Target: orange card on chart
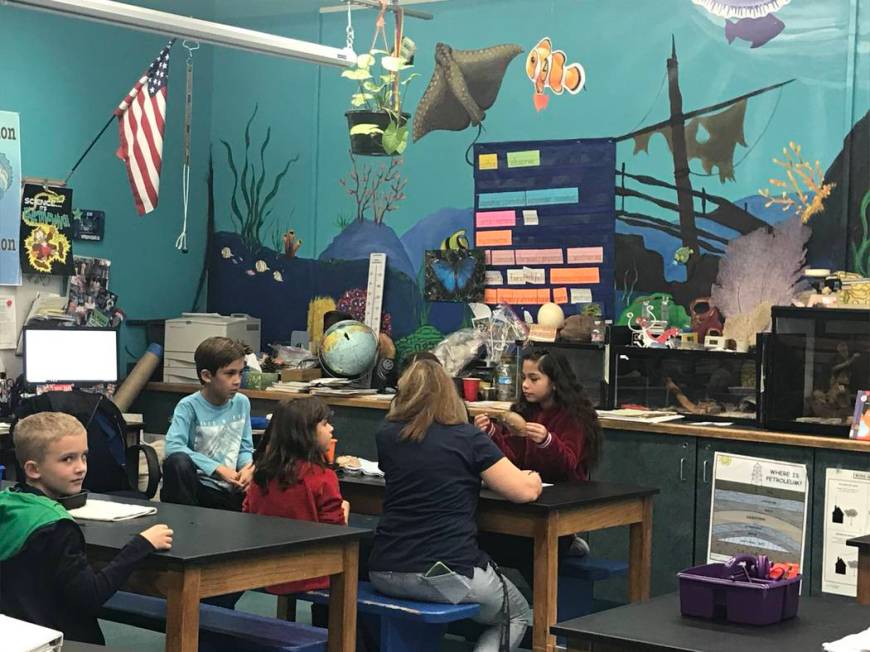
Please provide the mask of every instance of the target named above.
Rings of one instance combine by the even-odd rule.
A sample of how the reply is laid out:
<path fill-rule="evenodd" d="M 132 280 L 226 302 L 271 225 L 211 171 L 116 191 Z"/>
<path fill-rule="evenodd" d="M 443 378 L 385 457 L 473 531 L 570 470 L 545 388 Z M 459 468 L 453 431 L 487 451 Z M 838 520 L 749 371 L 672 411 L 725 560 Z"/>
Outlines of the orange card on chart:
<path fill-rule="evenodd" d="M 550 283 L 557 284 L 595 284 L 600 282 L 599 269 L 596 267 L 572 267 L 570 268 L 554 268 L 550 270 Z"/>
<path fill-rule="evenodd" d="M 510 246 L 512 243 L 512 230 L 493 230 L 491 231 L 477 231 L 475 234 L 475 245 L 478 247 L 493 246 Z"/>
<path fill-rule="evenodd" d="M 568 295 L 567 288 L 553 288 L 553 302 L 559 304 L 568 304 Z"/>

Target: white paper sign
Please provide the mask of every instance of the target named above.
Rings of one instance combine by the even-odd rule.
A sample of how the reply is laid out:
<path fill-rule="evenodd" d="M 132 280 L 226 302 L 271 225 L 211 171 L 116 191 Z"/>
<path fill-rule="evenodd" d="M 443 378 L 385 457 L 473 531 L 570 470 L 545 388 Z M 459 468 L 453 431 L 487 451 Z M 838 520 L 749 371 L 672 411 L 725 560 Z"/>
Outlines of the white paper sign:
<path fill-rule="evenodd" d="M 485 271 L 485 285 L 503 285 L 503 274 L 499 271 Z"/>
<path fill-rule="evenodd" d="M 507 279 L 508 285 L 522 285 L 526 283 L 524 271 L 523 269 L 507 269 Z"/>
<path fill-rule="evenodd" d="M 0 296 L 0 349 L 15 349 L 17 345 L 17 333 L 16 310 L 15 300 L 13 296 Z"/>
<path fill-rule="evenodd" d="M 570 303 L 592 303 L 592 293 L 590 289 L 582 288 L 571 288 L 570 293 Z"/>
<path fill-rule="evenodd" d="M 541 284 L 545 283 L 545 270 L 527 267 L 523 267 L 523 274 L 526 283 L 535 284 Z"/>
<path fill-rule="evenodd" d="M 848 539 L 870 533 L 870 473 L 863 471 L 827 468 L 825 482 L 823 550 L 822 555 L 822 591 L 826 592 L 855 597 L 857 592 L 858 548 L 845 545 Z"/>
<path fill-rule="evenodd" d="M 537 210 L 523 210 L 522 214 L 523 216 L 523 221 L 525 226 L 535 225 L 539 225 L 539 218 Z"/>
<path fill-rule="evenodd" d="M 726 561 L 737 554 L 767 555 L 772 562 L 797 563 L 803 569 L 807 508 L 807 473 L 805 465 L 717 452 L 714 459 L 714 465 L 707 563 Z"/>

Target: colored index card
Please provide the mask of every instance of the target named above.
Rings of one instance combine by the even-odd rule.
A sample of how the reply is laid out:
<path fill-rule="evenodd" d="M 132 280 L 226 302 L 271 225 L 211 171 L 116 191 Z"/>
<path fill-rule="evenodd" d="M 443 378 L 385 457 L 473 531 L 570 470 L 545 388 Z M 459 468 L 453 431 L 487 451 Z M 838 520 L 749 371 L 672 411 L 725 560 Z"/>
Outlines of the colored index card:
<path fill-rule="evenodd" d="M 507 191 L 509 192 L 487 193 L 483 193 L 478 196 L 478 205 L 480 209 L 503 208 L 507 208 L 515 206 L 524 206 L 526 202 L 525 195 L 525 191 Z"/>
<path fill-rule="evenodd" d="M 481 228 L 495 227 L 512 226 L 516 226 L 516 216 L 515 211 L 511 210 L 506 211 L 476 212 L 476 227 Z"/>
<path fill-rule="evenodd" d="M 493 170 L 498 168 L 498 159 L 497 154 L 494 153 L 490 154 L 483 154 L 479 155 L 479 159 L 478 168 L 481 170 Z"/>
<path fill-rule="evenodd" d="M 487 264 L 496 265 L 511 265 L 515 264 L 515 252 L 512 250 L 495 250 L 490 252 L 491 254 L 491 261 Z"/>
<path fill-rule="evenodd" d="M 512 234 L 511 230 L 496 230 L 492 231 L 478 231 L 475 235 L 475 242 L 477 247 L 492 246 L 510 246 L 512 243 Z"/>
<path fill-rule="evenodd" d="M 570 264 L 599 264 L 603 262 L 603 247 L 589 247 L 567 248 L 567 262 Z"/>
<path fill-rule="evenodd" d="M 553 288 L 553 302 L 559 304 L 568 304 L 568 293 L 566 288 L 562 287 L 563 288 Z"/>
<path fill-rule="evenodd" d="M 571 288 L 570 293 L 571 303 L 592 303 L 592 290 L 585 288 Z"/>
<path fill-rule="evenodd" d="M 523 269 L 507 269 L 507 285 L 522 285 L 526 282 L 524 273 Z"/>
<path fill-rule="evenodd" d="M 579 189 L 574 186 L 569 188 L 549 188 L 525 191 L 525 205 L 543 205 L 579 203 Z"/>
<path fill-rule="evenodd" d="M 557 284 L 596 284 L 600 282 L 599 269 L 596 267 L 574 267 L 572 268 L 554 268 L 550 270 L 550 283 Z"/>
<path fill-rule="evenodd" d="M 509 168 L 540 166 L 540 150 L 525 150 L 527 151 L 509 152 L 507 154 L 507 164 Z"/>
<path fill-rule="evenodd" d="M 541 284 L 545 283 L 545 269 L 537 268 L 524 267 L 522 269 L 526 283 L 535 284 Z"/>
<path fill-rule="evenodd" d="M 515 251 L 516 264 L 530 265 L 541 264 L 547 264 L 551 265 L 564 263 L 562 249 L 526 249 Z"/>
<path fill-rule="evenodd" d="M 485 271 L 485 285 L 502 285 L 504 282 L 502 273 L 499 271 Z"/>
<path fill-rule="evenodd" d="M 522 210 L 523 222 L 525 226 L 538 225 L 539 223 L 539 218 L 537 210 L 532 209 Z"/>
<path fill-rule="evenodd" d="M 498 295 L 500 291 L 493 288 L 488 288 L 484 290 L 484 303 L 489 304 L 495 304 L 499 302 Z"/>

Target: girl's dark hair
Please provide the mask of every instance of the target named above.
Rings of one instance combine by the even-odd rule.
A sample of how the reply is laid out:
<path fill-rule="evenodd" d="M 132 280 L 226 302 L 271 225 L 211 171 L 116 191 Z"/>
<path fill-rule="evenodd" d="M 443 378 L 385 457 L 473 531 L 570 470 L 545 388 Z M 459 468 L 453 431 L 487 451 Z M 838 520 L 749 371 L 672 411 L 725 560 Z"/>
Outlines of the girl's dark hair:
<path fill-rule="evenodd" d="M 586 437 L 583 453 L 582 463 L 588 469 L 596 464 L 600 453 L 601 427 L 595 409 L 589 400 L 564 356 L 557 352 L 537 348 L 525 353 L 522 357 L 523 362 L 527 360 L 536 362 L 540 371 L 549 378 L 553 385 L 554 392 L 553 396 L 555 404 L 569 411 L 575 420 L 583 426 Z M 519 399 L 511 406 L 512 411 L 517 412 L 525 418 L 530 419 L 535 409 L 534 405 L 528 402 L 522 394 Z"/>
<path fill-rule="evenodd" d="M 316 427 L 318 423 L 330 417 L 331 411 L 327 404 L 318 396 L 281 401 L 274 411 L 268 426 L 254 454 L 255 470 L 253 477 L 254 482 L 265 492 L 271 479 L 277 479 L 278 485 L 282 490 L 297 482 L 297 462 L 305 462 L 325 466 L 322 451 L 316 446 Z"/>

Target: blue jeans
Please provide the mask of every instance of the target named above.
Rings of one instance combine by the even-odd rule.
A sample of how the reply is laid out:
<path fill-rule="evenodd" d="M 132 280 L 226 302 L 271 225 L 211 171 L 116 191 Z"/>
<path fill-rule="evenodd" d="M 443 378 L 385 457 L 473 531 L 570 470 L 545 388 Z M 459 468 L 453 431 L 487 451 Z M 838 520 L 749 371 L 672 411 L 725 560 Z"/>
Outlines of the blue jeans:
<path fill-rule="evenodd" d="M 474 648 L 475 652 L 498 652 L 503 620 L 504 587 L 506 588 L 509 611 L 509 650 L 516 650 L 527 628 L 531 623 L 531 612 L 528 603 L 515 586 L 507 578 L 503 589 L 502 581 L 491 565 L 485 569 L 475 568 L 472 579 L 454 572 L 428 577 L 421 573 L 408 573 L 385 571 L 369 571 L 369 578 L 374 587 L 380 592 L 394 597 L 455 604 L 462 603 L 480 603 L 480 613 L 473 620 L 485 625 L 492 625 L 481 636 Z"/>

